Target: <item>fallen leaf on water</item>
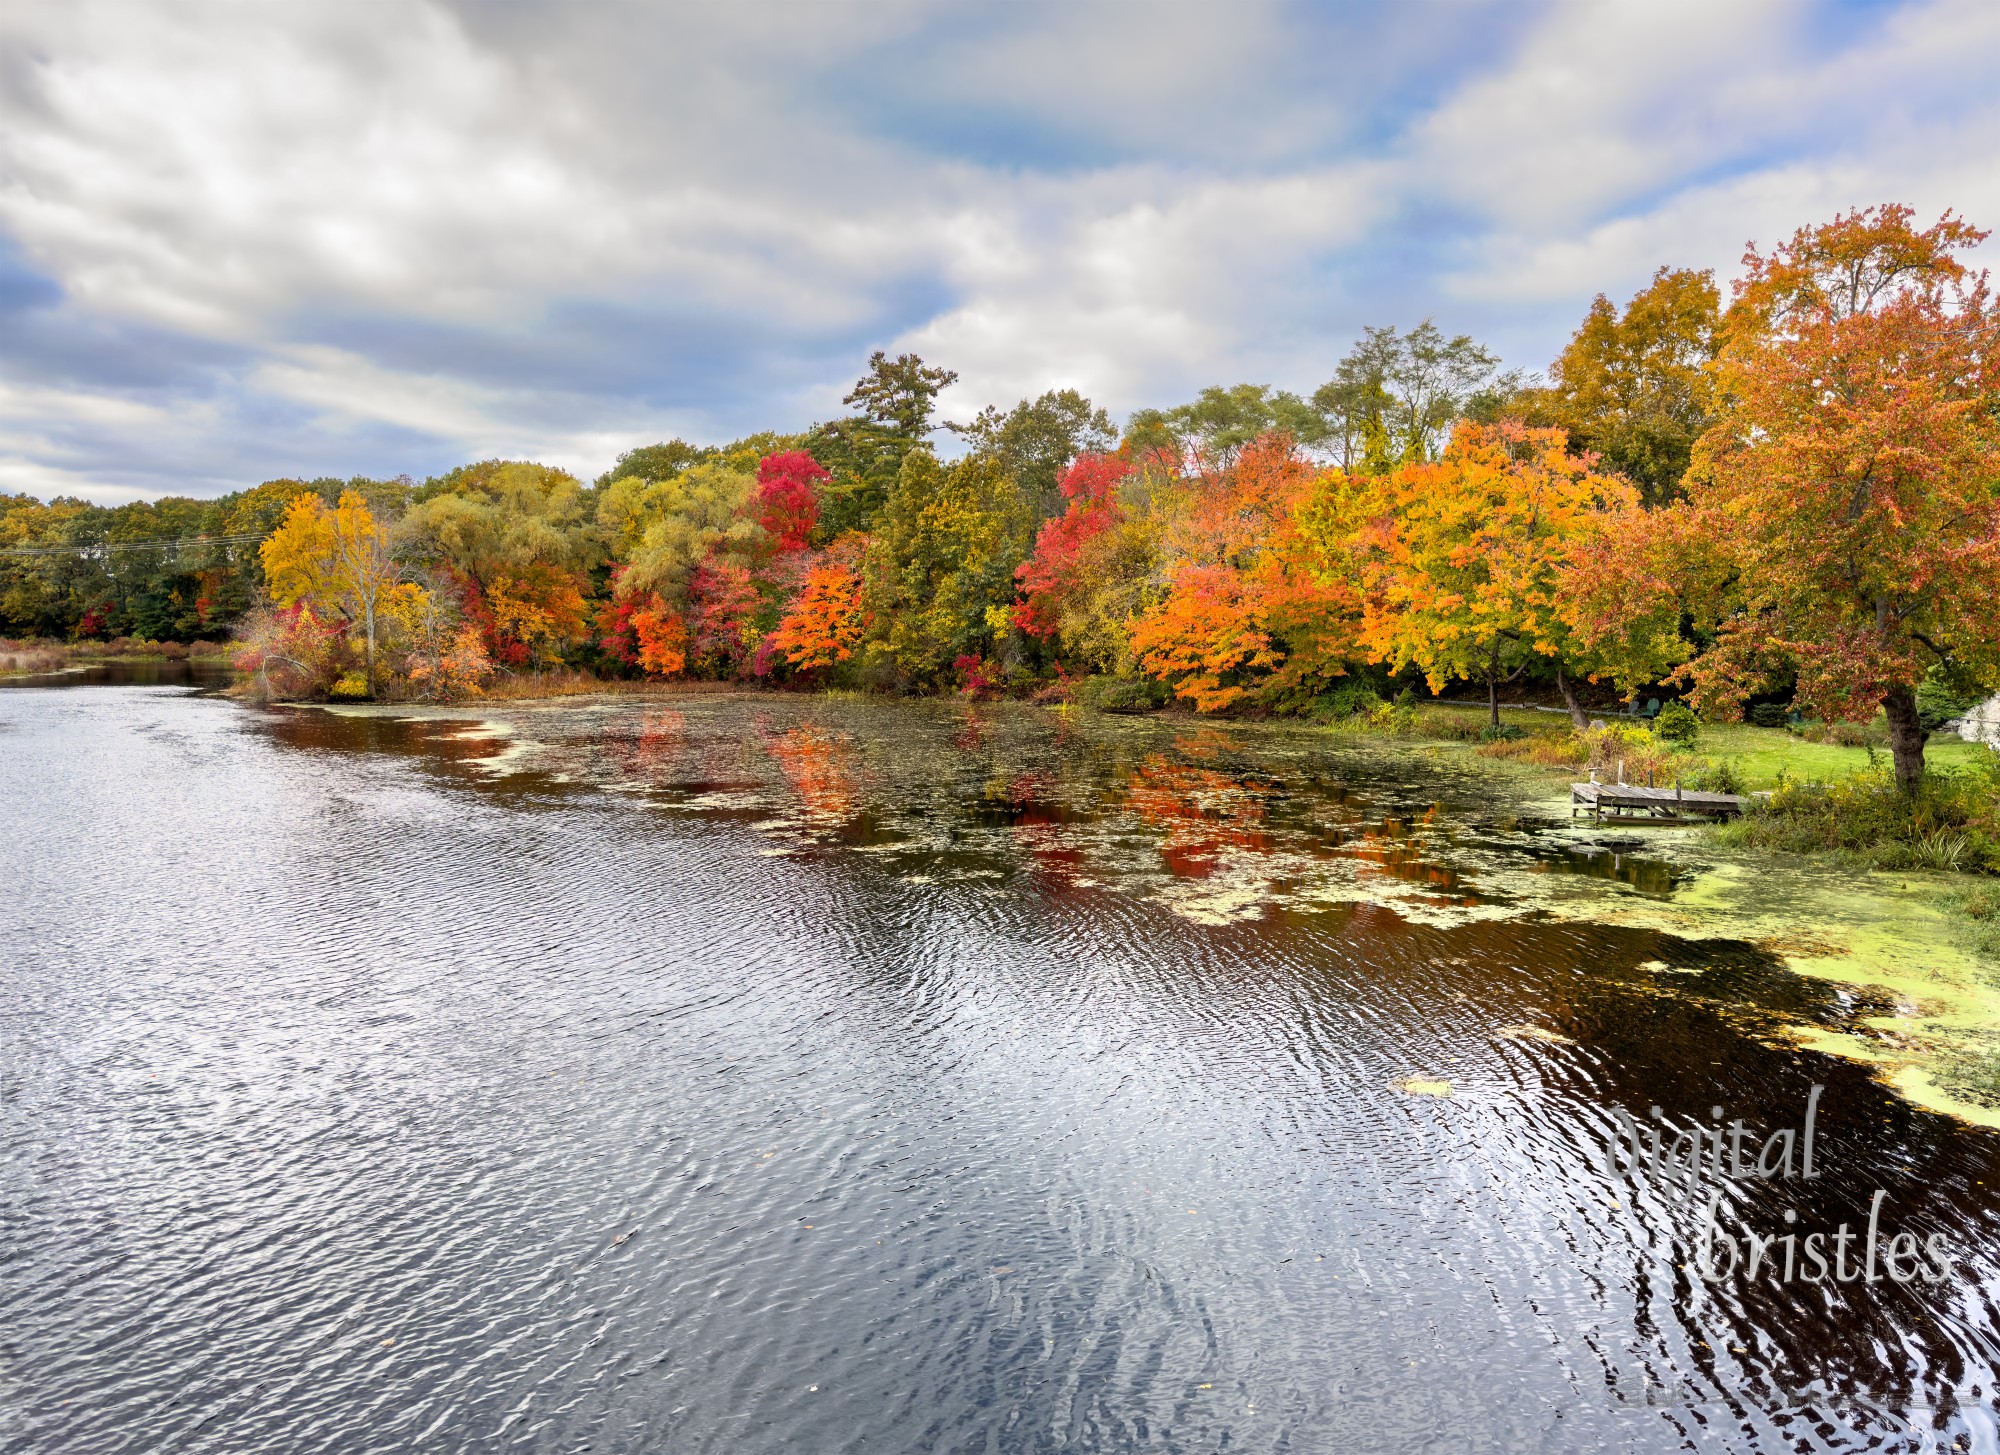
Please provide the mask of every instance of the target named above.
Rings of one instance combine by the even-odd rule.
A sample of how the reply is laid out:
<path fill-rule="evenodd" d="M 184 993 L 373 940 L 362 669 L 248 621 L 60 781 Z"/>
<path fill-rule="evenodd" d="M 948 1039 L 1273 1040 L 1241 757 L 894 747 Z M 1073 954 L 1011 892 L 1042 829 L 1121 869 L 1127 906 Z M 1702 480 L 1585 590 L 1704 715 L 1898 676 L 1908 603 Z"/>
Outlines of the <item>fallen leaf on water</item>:
<path fill-rule="evenodd" d="M 1520 1040 L 1534 1040 L 1551 1044 L 1570 1045 L 1576 1044 L 1572 1039 L 1559 1033 L 1539 1027 L 1526 1025 L 1516 1025 L 1499 1028 L 1497 1034 L 1503 1037 Z"/>
<path fill-rule="evenodd" d="M 1446 1097 L 1452 1096 L 1452 1088 L 1450 1082 L 1442 1080 L 1435 1080 L 1412 1077 L 1396 1083 L 1397 1088 L 1410 1094 Z"/>

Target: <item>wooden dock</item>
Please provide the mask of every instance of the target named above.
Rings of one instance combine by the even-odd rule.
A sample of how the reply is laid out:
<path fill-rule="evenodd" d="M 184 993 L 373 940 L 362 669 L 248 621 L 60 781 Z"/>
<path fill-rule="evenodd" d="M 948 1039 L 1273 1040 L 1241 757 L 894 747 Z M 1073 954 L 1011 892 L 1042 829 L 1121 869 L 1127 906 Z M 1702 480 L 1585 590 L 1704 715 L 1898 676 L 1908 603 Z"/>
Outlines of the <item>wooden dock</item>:
<path fill-rule="evenodd" d="M 1589 782 L 1572 784 L 1571 803 L 1572 818 L 1581 810 L 1601 822 L 1673 824 L 1696 820 L 1726 819 L 1742 815 L 1747 799 L 1737 795 L 1629 785 Z"/>

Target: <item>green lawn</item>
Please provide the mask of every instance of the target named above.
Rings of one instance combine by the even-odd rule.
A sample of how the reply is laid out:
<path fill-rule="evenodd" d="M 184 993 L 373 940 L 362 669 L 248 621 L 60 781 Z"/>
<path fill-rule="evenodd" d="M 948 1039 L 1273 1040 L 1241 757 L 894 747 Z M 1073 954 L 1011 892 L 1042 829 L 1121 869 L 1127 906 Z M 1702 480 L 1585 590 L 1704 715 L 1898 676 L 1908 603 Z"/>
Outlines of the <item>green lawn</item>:
<path fill-rule="evenodd" d="M 1868 749 L 1811 742 L 1782 730 L 1741 724 L 1703 724 L 1695 753 L 1729 761 L 1747 792 L 1775 786 L 1781 769 L 1795 782 L 1835 782 L 1868 767 Z M 1965 742 L 1952 733 L 1932 736 L 1926 750 L 1926 766 L 1934 770 L 1975 762 L 1988 750 L 1979 745 Z M 1568 720 L 1561 715 L 1525 709 L 1501 709 L 1501 722 L 1531 733 L 1566 730 Z M 1425 706 L 1447 706 L 1485 717 L 1484 705 L 1452 703 Z M 1887 747 L 1878 749 L 1880 761 L 1889 762 Z M 1619 721 L 1600 713 L 1592 716 Z"/>
<path fill-rule="evenodd" d="M 1868 767 L 1868 749 L 1811 742 L 1780 729 L 1759 728 L 1745 724 L 1704 724 L 1695 751 L 1728 761 L 1749 790 L 1774 786 L 1782 769 L 1795 782 L 1833 782 Z M 1952 733 L 1932 736 L 1926 750 L 1926 767 L 1939 770 L 1976 761 L 1987 751 L 1982 746 L 1965 742 Z M 1888 762 L 1887 749 L 1878 749 L 1878 761 Z"/>

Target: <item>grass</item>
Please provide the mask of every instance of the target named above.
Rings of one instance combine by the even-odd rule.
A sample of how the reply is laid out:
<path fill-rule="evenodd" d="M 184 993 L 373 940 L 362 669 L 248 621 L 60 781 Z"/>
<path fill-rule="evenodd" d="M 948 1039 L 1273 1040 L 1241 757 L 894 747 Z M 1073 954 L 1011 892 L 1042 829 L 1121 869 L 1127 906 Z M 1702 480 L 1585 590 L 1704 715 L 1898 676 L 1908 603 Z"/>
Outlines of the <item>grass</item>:
<path fill-rule="evenodd" d="M 1872 761 L 1868 748 L 1809 741 L 1781 729 L 1755 727 L 1747 724 L 1703 724 L 1696 750 L 1730 764 L 1747 791 L 1775 787 L 1781 782 L 1808 783 L 1835 783 L 1867 770 L 1888 756 L 1877 748 Z M 1950 771 L 1982 762 L 1986 751 L 1981 745 L 1965 742 L 1954 735 L 1936 735 L 1926 747 L 1926 767 L 1934 771 Z"/>

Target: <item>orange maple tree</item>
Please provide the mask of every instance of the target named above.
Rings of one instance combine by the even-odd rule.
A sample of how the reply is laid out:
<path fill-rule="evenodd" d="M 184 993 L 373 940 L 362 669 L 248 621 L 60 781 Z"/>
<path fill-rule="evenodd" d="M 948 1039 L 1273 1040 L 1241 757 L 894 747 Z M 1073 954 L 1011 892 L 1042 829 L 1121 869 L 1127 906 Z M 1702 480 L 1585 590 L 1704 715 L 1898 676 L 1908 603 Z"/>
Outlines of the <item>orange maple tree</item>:
<path fill-rule="evenodd" d="M 1888 205 L 1850 213 L 1799 233 L 1768 255 L 1751 248 L 1724 326 L 1718 376 L 1725 414 L 1697 445 L 1686 502 L 1653 516 L 1654 551 L 1624 540 L 1597 574 L 1599 631 L 1662 612 L 1663 589 L 1635 599 L 1629 584 L 1605 586 L 1643 563 L 1661 589 L 1669 583 L 1706 645 L 1679 670 L 1697 705 L 1732 715 L 1750 694 L 1793 679 L 1798 702 L 1829 720 L 1886 714 L 1899 784 L 1909 790 L 1922 778 L 1924 741 L 1914 690 L 1935 665 L 1970 683 L 1990 684 L 2000 673 L 2000 330 L 1985 272 L 1974 273 L 1953 255 L 1987 236 L 1950 215 L 1919 232 L 1907 207 Z"/>
<path fill-rule="evenodd" d="M 1189 485 L 1189 497 L 1161 534 L 1167 586 L 1158 602 L 1133 618 L 1129 631 L 1138 663 L 1204 712 L 1217 710 L 1254 695 L 1275 699 L 1313 689 L 1344 673 L 1356 597 L 1343 575 L 1322 570 L 1301 528 L 1302 514 L 1315 486 L 1316 474 L 1283 432 L 1272 432 L 1243 448 L 1228 468 L 1196 477 Z"/>
<path fill-rule="evenodd" d="M 765 638 L 759 655 L 767 665 L 777 655 L 800 671 L 828 668 L 853 657 L 872 618 L 864 603 L 864 585 L 859 560 L 866 543 L 859 535 L 849 534 L 828 547 L 808 569 L 776 628 Z"/>

